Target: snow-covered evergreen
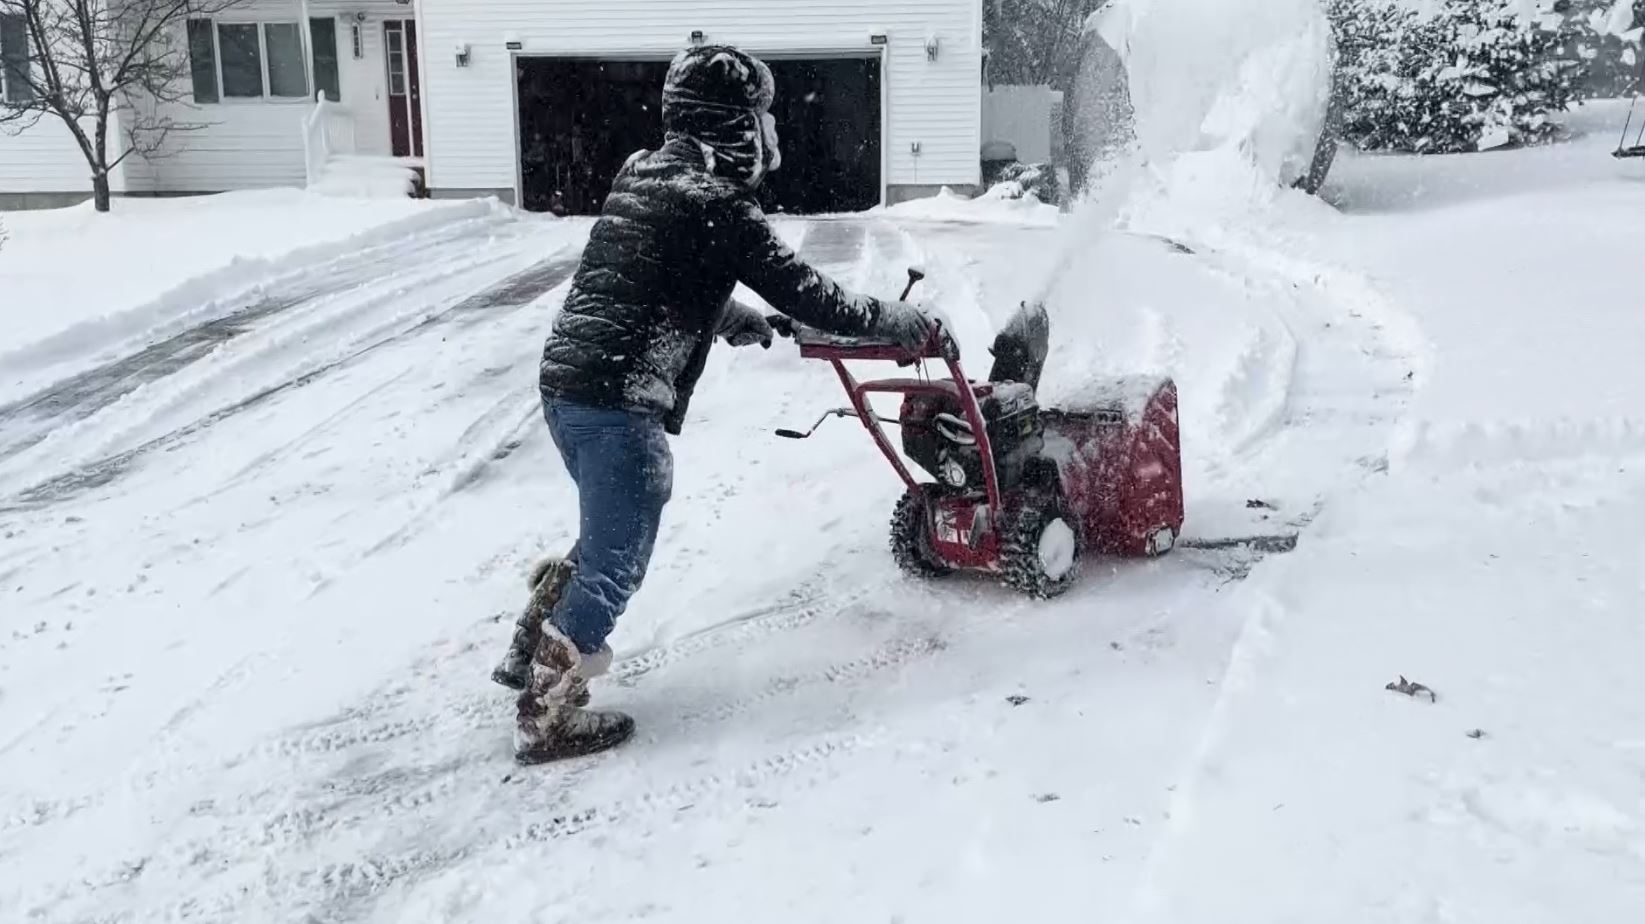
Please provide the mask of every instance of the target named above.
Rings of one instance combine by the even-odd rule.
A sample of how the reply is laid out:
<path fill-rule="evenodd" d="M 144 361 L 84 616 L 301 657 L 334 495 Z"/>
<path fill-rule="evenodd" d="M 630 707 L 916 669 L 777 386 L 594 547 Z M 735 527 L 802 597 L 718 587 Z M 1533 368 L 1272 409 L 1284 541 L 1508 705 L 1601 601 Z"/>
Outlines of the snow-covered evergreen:
<path fill-rule="evenodd" d="M 1364 149 L 1446 154 L 1546 141 L 1555 131 L 1551 115 L 1592 96 L 1630 92 L 1638 83 L 1642 29 L 1636 26 L 1636 0 L 1586 0 L 1528 5 L 1522 0 L 1443 0 L 1428 14 L 1385 0 L 1331 0 L 1331 12 L 1340 50 L 1345 139 Z"/>
<path fill-rule="evenodd" d="M 1341 85 L 1345 106 L 1343 136 L 1361 149 L 1443 153 L 1481 150 L 1546 141 L 1557 129 L 1550 116 L 1586 96 L 1589 58 L 1576 51 L 1593 38 L 1587 17 L 1560 14 L 1526 15 L 1516 0 L 1445 0 L 1430 17 L 1376 0 L 1333 0 L 1331 7 L 1341 53 Z"/>
<path fill-rule="evenodd" d="M 1570 0 L 1566 14 L 1573 27 L 1574 40 L 1565 52 L 1586 63 L 1589 72 L 1586 87 L 1589 94 L 1599 96 L 1618 96 L 1636 92 L 1641 85 L 1642 71 L 1641 42 L 1645 29 L 1640 23 L 1645 17 L 1645 0 Z"/>

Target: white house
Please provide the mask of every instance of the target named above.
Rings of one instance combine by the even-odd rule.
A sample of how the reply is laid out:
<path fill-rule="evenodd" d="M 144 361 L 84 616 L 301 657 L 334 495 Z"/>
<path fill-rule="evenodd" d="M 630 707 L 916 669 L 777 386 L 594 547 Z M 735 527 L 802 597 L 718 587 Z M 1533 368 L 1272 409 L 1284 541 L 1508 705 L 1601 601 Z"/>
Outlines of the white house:
<path fill-rule="evenodd" d="M 178 40 L 187 44 L 191 74 L 182 104 L 137 100 L 138 107 L 164 107 L 166 115 L 192 129 L 172 136 L 161 157 L 126 159 L 110 179 L 116 193 L 177 195 L 265 187 L 305 185 L 311 179 L 311 146 L 329 124 L 334 145 L 341 153 L 394 159 L 415 167 L 423 153 L 421 101 L 419 97 L 415 9 L 408 3 L 384 0 L 248 0 L 209 20 L 191 20 Z M 89 170 L 65 128 L 50 115 L 19 135 L 0 131 L 0 207 L 63 204 L 89 195 Z M 22 30 L 0 24 L 0 35 L 10 47 L 1 49 L 21 57 Z M 327 110 L 316 119 L 316 98 L 324 92 Z M 0 93 L 15 92 L 9 85 L 0 85 Z"/>
<path fill-rule="evenodd" d="M 340 0 L 248 0 L 212 20 L 188 24 L 192 76 L 189 97 L 166 114 L 200 127 L 174 136 L 163 157 L 128 159 L 112 181 L 117 193 L 183 194 L 310 183 L 323 173 L 348 173 L 390 161 L 419 170 L 431 196 L 493 195 L 535 209 L 596 212 L 614 170 L 634 150 L 660 142 L 660 83 L 671 56 L 694 42 L 735 44 L 770 60 L 779 82 L 778 116 L 786 162 L 766 194 L 774 208 L 810 212 L 855 209 L 980 182 L 982 0 Z M 85 196 L 88 170 L 62 127 L 45 121 L 18 137 L 0 133 L 0 203 L 47 204 Z"/>
<path fill-rule="evenodd" d="M 177 194 L 275 186 L 302 186 L 310 180 L 310 146 L 317 98 L 323 94 L 335 153 L 400 160 L 414 166 L 424 154 L 418 77 L 415 9 L 393 0 L 247 0 L 212 19 L 190 21 L 187 38 L 191 69 L 190 103 L 170 106 L 172 119 L 205 126 L 174 137 L 163 157 L 129 160 L 125 178 L 128 192 Z"/>
<path fill-rule="evenodd" d="M 899 200 L 949 186 L 970 187 L 979 182 L 982 0 L 421 0 L 419 12 L 424 48 L 430 186 L 435 195 L 498 194 L 536 209 L 559 190 L 573 211 L 587 211 L 602 194 L 601 183 L 634 149 L 658 143 L 661 74 L 672 55 L 693 42 L 735 44 L 770 61 L 779 84 L 776 111 L 786 162 L 773 181 L 779 195 L 807 212 Z"/>

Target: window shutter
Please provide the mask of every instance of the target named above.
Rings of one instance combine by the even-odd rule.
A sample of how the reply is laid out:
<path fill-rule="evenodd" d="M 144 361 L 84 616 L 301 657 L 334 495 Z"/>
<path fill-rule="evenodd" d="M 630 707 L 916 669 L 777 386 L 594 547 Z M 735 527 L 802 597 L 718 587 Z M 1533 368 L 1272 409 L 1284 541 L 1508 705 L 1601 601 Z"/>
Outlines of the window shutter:
<path fill-rule="evenodd" d="M 34 100 L 33 86 L 24 78 L 29 72 L 30 60 L 27 23 L 22 16 L 0 16 L 0 67 L 4 68 L 0 81 L 4 87 L 5 102 L 20 104 Z"/>
<path fill-rule="evenodd" d="M 190 19 L 187 23 L 191 75 L 195 102 L 199 104 L 219 103 L 216 54 L 212 22 L 207 19 Z"/>
<path fill-rule="evenodd" d="M 312 18 L 310 22 L 311 44 L 314 66 L 313 82 L 317 90 L 325 92 L 327 99 L 333 102 L 340 102 L 339 56 L 337 42 L 337 22 L 335 18 Z"/>

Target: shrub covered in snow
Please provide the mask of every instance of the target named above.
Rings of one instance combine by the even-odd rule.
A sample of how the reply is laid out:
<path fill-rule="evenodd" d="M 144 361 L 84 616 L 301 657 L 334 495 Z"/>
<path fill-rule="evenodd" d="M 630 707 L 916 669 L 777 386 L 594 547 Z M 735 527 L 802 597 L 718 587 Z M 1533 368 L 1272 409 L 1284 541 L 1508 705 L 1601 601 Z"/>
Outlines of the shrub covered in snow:
<path fill-rule="evenodd" d="M 1046 204 L 1057 205 L 1061 200 L 1061 192 L 1056 171 L 1051 164 L 1029 164 L 1014 161 L 1001 165 L 996 169 L 984 169 L 984 181 L 990 198 L 1018 199 L 1030 197 Z"/>
<path fill-rule="evenodd" d="M 1587 75 L 1592 55 L 1581 51 L 1595 44 L 1591 18 L 1566 12 L 1528 13 L 1522 0 L 1443 0 L 1432 15 L 1424 16 L 1385 0 L 1331 0 L 1331 15 L 1339 49 L 1344 138 L 1362 149 L 1442 154 L 1543 142 L 1558 130 L 1552 116 L 1588 94 Z"/>
<path fill-rule="evenodd" d="M 1589 72 L 1584 88 L 1589 95 L 1610 97 L 1633 93 L 1639 89 L 1642 76 L 1641 42 L 1645 29 L 1637 24 L 1645 10 L 1645 0 L 1566 0 L 1562 5 L 1574 29 L 1574 42 L 1563 50 L 1565 54 L 1585 63 Z"/>

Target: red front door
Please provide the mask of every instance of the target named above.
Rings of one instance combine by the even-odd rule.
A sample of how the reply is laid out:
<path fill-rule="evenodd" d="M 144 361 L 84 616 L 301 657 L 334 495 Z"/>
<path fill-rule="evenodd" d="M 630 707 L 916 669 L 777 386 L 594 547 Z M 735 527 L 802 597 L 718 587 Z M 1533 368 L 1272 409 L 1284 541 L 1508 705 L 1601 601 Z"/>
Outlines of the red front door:
<path fill-rule="evenodd" d="M 388 98 L 392 151 L 395 157 L 422 157 L 424 153 L 421 110 L 420 69 L 418 61 L 415 20 L 388 20 L 384 24 L 388 85 Z"/>

